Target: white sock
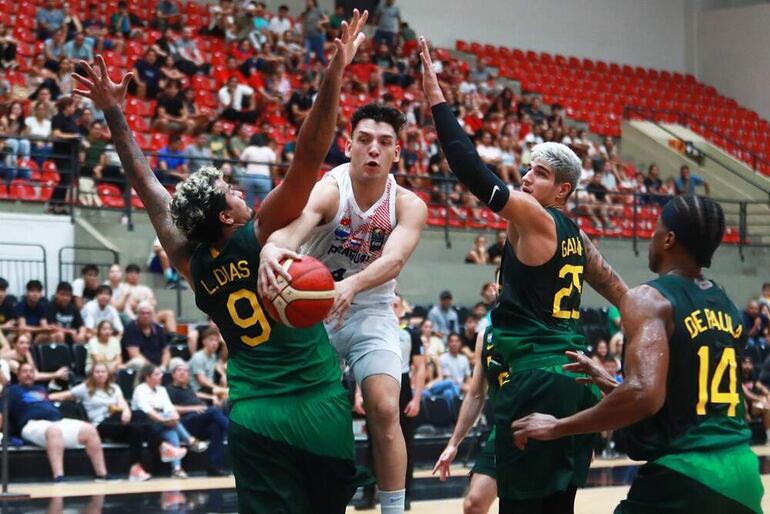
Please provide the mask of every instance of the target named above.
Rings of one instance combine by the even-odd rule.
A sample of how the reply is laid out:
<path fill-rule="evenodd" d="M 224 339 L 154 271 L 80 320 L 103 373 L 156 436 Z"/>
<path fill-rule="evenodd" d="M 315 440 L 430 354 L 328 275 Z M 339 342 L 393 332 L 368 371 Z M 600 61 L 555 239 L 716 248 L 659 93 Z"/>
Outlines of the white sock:
<path fill-rule="evenodd" d="M 379 491 L 379 501 L 381 514 L 404 514 L 405 494 L 405 489 L 394 491 Z"/>
<path fill-rule="evenodd" d="M 767 429 L 766 431 L 766 435 L 768 443 L 770 443 L 770 429 Z M 0 438 L 0 443 L 2 440 L 2 438 Z"/>

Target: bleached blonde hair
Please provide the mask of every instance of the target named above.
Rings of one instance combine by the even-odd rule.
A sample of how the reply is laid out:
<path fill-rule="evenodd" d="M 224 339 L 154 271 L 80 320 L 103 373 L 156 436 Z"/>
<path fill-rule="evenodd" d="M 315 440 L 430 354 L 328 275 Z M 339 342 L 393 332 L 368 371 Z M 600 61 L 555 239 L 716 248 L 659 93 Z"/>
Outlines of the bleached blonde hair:
<path fill-rule="evenodd" d="M 581 174 L 582 163 L 574 151 L 564 144 L 552 142 L 544 142 L 533 147 L 531 151 L 531 157 L 532 161 L 537 159 L 544 162 L 554 169 L 555 177 L 555 184 L 567 182 L 571 185 L 570 195 L 575 191 Z"/>
<path fill-rule="evenodd" d="M 216 184 L 223 176 L 221 171 L 211 166 L 201 168 L 186 179 L 178 184 L 170 205 L 170 214 L 175 225 L 189 240 L 199 242 L 209 242 L 215 240 L 219 235 L 219 213 L 226 209 L 225 193 Z"/>

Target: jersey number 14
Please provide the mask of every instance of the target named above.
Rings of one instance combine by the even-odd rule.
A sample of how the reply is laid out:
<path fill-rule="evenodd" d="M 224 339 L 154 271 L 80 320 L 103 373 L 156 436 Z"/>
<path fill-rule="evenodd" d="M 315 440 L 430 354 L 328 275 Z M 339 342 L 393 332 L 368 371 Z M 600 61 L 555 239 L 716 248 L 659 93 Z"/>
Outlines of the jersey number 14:
<path fill-rule="evenodd" d="M 727 416 L 734 417 L 736 413 L 736 407 L 741 400 L 737 389 L 737 364 L 735 348 L 731 347 L 725 347 L 710 381 L 710 347 L 705 345 L 700 347 L 697 353 L 699 358 L 698 389 L 698 402 L 696 406 L 696 415 L 707 415 L 706 407 L 708 403 L 715 404 L 728 404 Z M 719 387 L 727 371 L 728 375 L 728 392 L 720 391 Z"/>

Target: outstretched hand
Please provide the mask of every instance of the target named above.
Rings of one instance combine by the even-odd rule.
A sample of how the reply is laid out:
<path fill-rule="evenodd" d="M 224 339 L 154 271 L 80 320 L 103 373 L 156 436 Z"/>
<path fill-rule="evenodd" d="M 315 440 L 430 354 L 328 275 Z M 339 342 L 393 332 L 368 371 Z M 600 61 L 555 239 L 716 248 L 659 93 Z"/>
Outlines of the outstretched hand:
<path fill-rule="evenodd" d="M 341 32 L 340 37 L 335 39 L 334 42 L 336 49 L 336 53 L 332 60 L 332 66 L 337 65 L 343 68 L 351 63 L 358 49 L 364 41 L 366 37 L 362 30 L 368 18 L 368 12 L 366 9 L 361 15 L 357 9 L 354 9 L 352 18 L 349 22 L 343 21 L 341 25 Z"/>
<path fill-rule="evenodd" d="M 90 98 L 98 109 L 103 110 L 120 105 L 125 98 L 128 85 L 134 77 L 133 73 L 129 72 L 124 75 L 121 81 L 117 84 L 110 79 L 104 59 L 102 55 L 96 55 L 96 61 L 98 68 L 98 73 L 91 65 L 84 61 L 79 62 L 80 66 L 86 71 L 87 78 L 77 73 L 73 73 L 72 76 L 80 85 L 85 87 L 85 89 L 73 89 L 73 94 L 84 97 Z"/>
<path fill-rule="evenodd" d="M 431 106 L 436 105 L 445 101 L 444 96 L 439 84 L 433 65 L 428 44 L 424 37 L 419 37 L 420 50 L 420 55 L 422 63 L 423 90 Z"/>

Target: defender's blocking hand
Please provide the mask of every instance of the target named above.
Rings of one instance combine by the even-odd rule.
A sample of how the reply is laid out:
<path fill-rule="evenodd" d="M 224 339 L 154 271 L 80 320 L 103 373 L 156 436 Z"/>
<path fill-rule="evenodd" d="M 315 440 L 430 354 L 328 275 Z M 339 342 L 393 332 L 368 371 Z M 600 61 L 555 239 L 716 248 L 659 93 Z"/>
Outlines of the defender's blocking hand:
<path fill-rule="evenodd" d="M 444 96 L 439 84 L 433 65 L 428 44 L 424 37 L 419 37 L 420 49 L 420 55 L 422 62 L 423 90 L 431 106 L 436 105 L 445 101 Z"/>
<path fill-rule="evenodd" d="M 85 71 L 88 78 L 73 72 L 72 77 L 87 89 L 73 89 L 73 94 L 84 97 L 90 98 L 101 111 L 121 104 L 125 98 L 128 85 L 134 77 L 133 71 L 126 73 L 119 84 L 114 83 L 109 77 L 106 65 L 102 54 L 96 56 L 96 61 L 99 69 L 99 73 L 88 63 L 81 60 L 79 64 Z"/>

